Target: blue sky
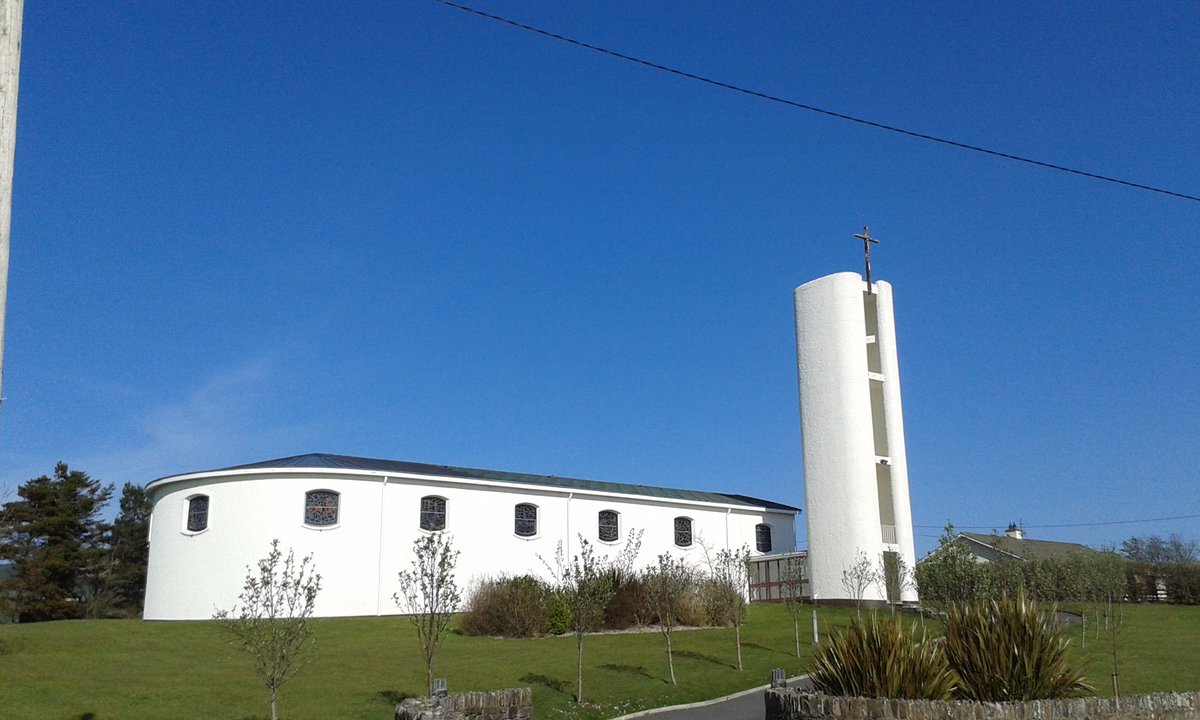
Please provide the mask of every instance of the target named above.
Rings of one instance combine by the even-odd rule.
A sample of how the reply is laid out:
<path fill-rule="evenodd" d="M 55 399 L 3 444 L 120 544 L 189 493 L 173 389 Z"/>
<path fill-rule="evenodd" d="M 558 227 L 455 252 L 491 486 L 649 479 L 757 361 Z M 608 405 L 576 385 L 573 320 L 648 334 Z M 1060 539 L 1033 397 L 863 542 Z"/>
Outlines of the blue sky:
<path fill-rule="evenodd" d="M 850 237 L 865 224 L 883 241 L 873 255 L 875 276 L 894 284 L 917 549 L 929 550 L 944 522 L 996 529 L 1019 519 L 1032 536 L 1097 544 L 1150 533 L 1200 538 L 1200 519 L 1066 528 L 1037 527 L 1200 513 L 1200 485 L 1192 452 L 1200 432 L 1198 240 L 1200 205 L 908 139 L 724 91 L 521 32 L 426 0 L 394 3 L 32 3 L 25 10 L 0 457 L 0 483 L 12 487 L 64 461 L 115 484 L 305 452 L 328 452 L 753 494 L 803 504 L 791 291 L 804 280 L 861 266 L 861 245 Z M 546 3 L 477 1 L 477 7 L 629 54 L 834 111 L 1200 195 L 1200 9 L 1193 3 Z"/>

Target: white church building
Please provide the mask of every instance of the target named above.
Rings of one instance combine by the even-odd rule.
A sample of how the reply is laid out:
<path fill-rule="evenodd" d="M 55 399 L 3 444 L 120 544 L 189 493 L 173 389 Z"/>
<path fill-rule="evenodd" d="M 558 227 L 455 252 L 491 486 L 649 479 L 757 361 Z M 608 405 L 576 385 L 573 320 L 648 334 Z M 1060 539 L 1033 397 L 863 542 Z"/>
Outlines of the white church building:
<path fill-rule="evenodd" d="M 413 541 L 423 533 L 446 531 L 459 551 L 457 582 L 463 588 L 480 578 L 502 574 L 549 575 L 544 560 L 552 564 L 559 542 L 568 556 L 578 552 L 579 536 L 594 544 L 600 554 L 616 555 L 629 541 L 631 531 L 641 531 L 641 549 L 635 567 L 650 565 L 660 553 L 673 553 L 702 568 L 706 552 L 747 547 L 754 556 L 794 551 L 796 507 L 746 496 L 325 454 L 310 454 L 221 469 L 160 478 L 147 485 L 153 504 L 144 618 L 155 620 L 205 619 L 235 604 L 249 567 L 266 554 L 274 537 L 301 557 L 311 554 L 322 581 L 315 614 L 324 617 L 397 614 L 392 595 L 399 591 L 397 572 L 410 568 Z"/>
<path fill-rule="evenodd" d="M 915 568 L 915 559 L 891 285 L 867 280 L 849 271 L 806 282 L 793 291 L 808 549 L 797 552 L 795 524 L 800 508 L 747 496 L 334 455 L 311 454 L 156 479 L 146 486 L 153 504 L 144 617 L 148 619 L 205 619 L 234 605 L 249 567 L 265 555 L 273 538 L 302 557 L 311 554 L 323 580 L 315 611 L 318 616 L 396 615 L 397 572 L 410 568 L 413 541 L 424 533 L 447 532 L 460 552 L 456 578 L 461 588 L 487 576 L 531 574 L 546 577 L 560 543 L 567 557 L 577 552 L 580 536 L 596 546 L 601 554 L 617 555 L 635 530 L 642 532 L 642 545 L 634 566 L 641 568 L 668 552 L 702 568 L 709 552 L 747 547 L 757 559 L 749 591 L 753 599 L 778 600 L 780 576 L 789 557 L 806 561 L 807 594 L 815 603 L 917 602 L 916 588 L 896 577 L 868 586 L 861 598 L 854 598 L 845 574 L 862 558 L 876 566 Z"/>

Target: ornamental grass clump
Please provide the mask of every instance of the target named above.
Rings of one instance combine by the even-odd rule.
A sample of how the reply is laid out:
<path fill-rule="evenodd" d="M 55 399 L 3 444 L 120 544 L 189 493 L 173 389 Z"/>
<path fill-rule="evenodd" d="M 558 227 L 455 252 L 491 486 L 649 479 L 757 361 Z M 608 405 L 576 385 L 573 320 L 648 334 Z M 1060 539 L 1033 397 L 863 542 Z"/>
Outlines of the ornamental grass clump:
<path fill-rule="evenodd" d="M 918 633 L 915 625 L 906 633 L 896 617 L 882 619 L 872 611 L 865 619 L 853 618 L 846 632 L 835 632 L 828 643 L 818 651 L 809 674 L 817 690 L 826 694 L 857 697 L 949 700 L 956 680 L 939 645 L 926 640 L 923 632 Z"/>
<path fill-rule="evenodd" d="M 957 697 L 968 700 L 1000 702 L 1075 697 L 1091 691 L 1079 666 L 1073 664 L 1068 654 L 1069 641 L 1053 621 L 1054 610 L 1044 612 L 1023 596 L 967 605 L 953 605 L 949 610 L 944 644 L 946 660 L 958 675 Z"/>

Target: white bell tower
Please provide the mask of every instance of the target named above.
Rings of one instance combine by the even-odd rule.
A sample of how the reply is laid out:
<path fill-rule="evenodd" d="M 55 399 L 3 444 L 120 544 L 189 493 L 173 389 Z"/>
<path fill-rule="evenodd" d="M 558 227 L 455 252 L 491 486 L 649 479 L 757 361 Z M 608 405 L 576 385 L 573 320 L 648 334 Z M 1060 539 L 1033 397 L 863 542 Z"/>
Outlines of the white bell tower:
<path fill-rule="evenodd" d="M 894 553 L 911 572 L 915 562 L 891 287 L 888 283 L 864 281 L 858 273 L 844 272 L 820 278 L 797 287 L 794 293 L 810 581 L 815 602 L 849 602 L 855 599 L 843 586 L 843 573 L 851 568 L 862 552 L 881 569 L 885 553 Z M 867 588 L 861 599 L 875 604 L 889 599 L 886 583 L 881 582 Z M 899 583 L 900 601 L 914 604 L 918 597 L 912 582 Z M 864 247 L 871 240 L 864 229 Z"/>

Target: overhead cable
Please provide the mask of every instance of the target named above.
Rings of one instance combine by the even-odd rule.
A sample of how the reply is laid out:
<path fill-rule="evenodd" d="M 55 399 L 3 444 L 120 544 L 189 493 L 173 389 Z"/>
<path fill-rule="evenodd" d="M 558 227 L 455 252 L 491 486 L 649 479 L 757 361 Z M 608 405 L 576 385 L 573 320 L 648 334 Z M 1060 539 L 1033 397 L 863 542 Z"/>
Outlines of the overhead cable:
<path fill-rule="evenodd" d="M 1200 196 L 1193 195 L 1086 171 L 910 130 L 802 103 L 707 77 L 601 47 L 447 0 L 434 0 L 440 4 L 546 37 L 653 69 L 768 101 L 815 113 L 914 138 L 1093 179 L 1188 200 L 1200 202 Z"/>
<path fill-rule="evenodd" d="M 1176 516 L 1126 520 L 1049 524 L 1022 524 L 1020 528 L 1037 528 L 1035 529 L 1078 527 L 1090 527 L 1142 523 L 1200 518 L 1200 514 L 1192 514 Z M 960 526 L 954 525 L 955 529 L 983 530 L 996 529 L 999 525 L 983 526 Z M 914 525 L 913 528 L 938 528 L 944 526 L 928 525 Z"/>

